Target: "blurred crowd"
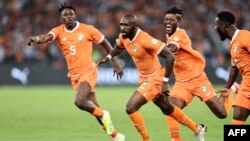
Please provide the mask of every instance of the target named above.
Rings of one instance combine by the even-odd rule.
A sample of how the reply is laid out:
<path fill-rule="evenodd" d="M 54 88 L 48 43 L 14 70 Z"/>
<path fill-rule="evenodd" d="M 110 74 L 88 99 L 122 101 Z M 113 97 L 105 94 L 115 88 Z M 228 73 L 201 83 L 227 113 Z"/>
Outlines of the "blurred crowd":
<path fill-rule="evenodd" d="M 67 0 L 77 9 L 77 19 L 78 21 L 93 25 L 103 32 L 106 37 L 114 46 L 115 40 L 119 32 L 119 22 L 122 15 L 126 13 L 133 13 L 138 16 L 141 28 L 155 37 L 165 41 L 165 30 L 163 24 L 164 14 L 167 9 L 174 5 L 184 10 L 184 17 L 182 21 L 181 28 L 185 28 L 187 32 L 190 36 L 192 41 L 192 47 L 196 49 L 203 54 L 207 61 L 207 65 L 215 66 L 229 64 L 230 57 L 227 48 L 228 42 L 220 42 L 218 36 L 214 30 L 214 21 L 217 12 L 224 10 L 230 10 L 235 14 L 236 20 L 236 26 L 241 29 L 250 29 L 250 1 L 246 0 L 177 0 L 106 0 Z M 33 35 L 44 34 L 62 22 L 58 10 L 59 5 L 66 0 L 0 0 L 0 63 L 7 63 L 12 62 L 20 64 L 30 61 L 42 62 L 47 61 L 51 62 L 53 67 L 58 68 L 63 65 L 64 59 L 60 53 L 56 43 L 52 42 L 34 47 L 30 47 L 26 46 L 27 38 Z M 104 55 L 103 49 L 96 44 L 94 54 L 95 59 L 98 59 Z M 121 56 L 121 60 L 128 59 L 128 56 L 125 54 Z M 128 62 L 126 65 L 130 65 Z"/>

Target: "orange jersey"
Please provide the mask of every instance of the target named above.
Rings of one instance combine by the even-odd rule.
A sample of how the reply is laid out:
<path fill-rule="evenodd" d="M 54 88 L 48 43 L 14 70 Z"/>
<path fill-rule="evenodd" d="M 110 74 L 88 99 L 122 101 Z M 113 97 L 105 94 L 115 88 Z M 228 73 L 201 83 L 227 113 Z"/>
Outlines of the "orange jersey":
<path fill-rule="evenodd" d="M 82 72 L 86 70 L 91 67 L 95 66 L 95 63 L 92 58 L 93 45 L 92 47 L 93 42 L 97 43 L 97 44 L 101 43 L 104 39 L 104 35 L 98 30 L 94 27 L 93 26 L 77 22 L 77 23 L 76 27 L 72 30 L 70 31 L 66 29 L 65 25 L 61 25 L 53 29 L 48 33 L 53 35 L 53 40 L 55 40 L 59 45 L 61 51 L 65 57 L 69 73 L 68 72 L 69 76 L 73 75 L 76 73 Z"/>
<path fill-rule="evenodd" d="M 126 49 L 127 51 L 133 59 L 138 70 L 141 76 L 142 75 L 148 75 L 156 73 L 156 71 L 160 69 L 162 65 L 160 63 L 158 57 L 158 55 L 162 50 L 166 44 L 159 40 L 154 38 L 145 32 L 139 29 L 138 28 L 136 35 L 132 41 L 131 42 L 128 38 L 124 39 L 121 34 L 119 36 L 117 40 L 116 41 L 118 46 Z"/>
<path fill-rule="evenodd" d="M 232 66 L 237 66 L 237 67 L 243 78 L 240 86 L 238 94 L 242 94 L 249 98 L 250 98 L 250 57 L 250 41 L 249 36 L 250 38 L 250 32 L 246 30 L 236 30 L 236 31 L 232 39 L 230 46 L 229 45 L 230 50 Z M 249 105 L 245 107 L 249 108 Z"/>
<path fill-rule="evenodd" d="M 250 43 L 250 32 L 245 30 L 237 30 L 231 42 L 230 47 L 230 52 L 232 61 L 232 65 L 235 66 L 235 64 L 238 68 L 240 72 L 243 77 L 243 79 L 250 79 Z"/>
<path fill-rule="evenodd" d="M 197 77 L 203 73 L 204 72 L 205 64 L 205 60 L 201 54 L 197 51 L 191 48 L 191 41 L 184 29 L 180 29 L 178 28 L 174 34 L 169 37 L 167 36 L 169 35 L 166 36 L 168 45 L 169 44 L 172 43 L 178 46 L 178 51 L 173 53 L 175 57 L 175 61 L 174 68 L 173 68 L 176 81 L 178 81 L 182 82 L 190 80 L 193 78 Z"/>

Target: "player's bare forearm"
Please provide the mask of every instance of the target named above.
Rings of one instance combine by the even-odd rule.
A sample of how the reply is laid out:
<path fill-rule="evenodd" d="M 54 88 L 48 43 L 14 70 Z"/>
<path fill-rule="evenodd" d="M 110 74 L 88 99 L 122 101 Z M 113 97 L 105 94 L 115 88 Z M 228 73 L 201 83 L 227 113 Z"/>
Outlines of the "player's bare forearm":
<path fill-rule="evenodd" d="M 120 66 L 118 61 L 117 57 L 112 57 L 112 61 L 115 66 Z"/>
<path fill-rule="evenodd" d="M 98 67 L 100 65 L 108 62 L 108 60 L 112 59 L 113 62 L 115 66 L 119 66 L 118 60 L 117 60 L 115 56 L 119 54 L 121 54 L 119 53 L 123 51 L 124 50 L 120 51 L 120 49 L 115 46 L 109 53 L 108 51 L 109 54 L 96 64 L 98 64 Z"/>
<path fill-rule="evenodd" d="M 178 51 L 178 46 L 174 44 L 171 43 L 167 45 L 167 47 L 169 50 L 169 51 L 173 53 L 174 52 Z"/>
<path fill-rule="evenodd" d="M 232 66 L 230 72 L 229 78 L 225 87 L 225 88 L 229 88 L 227 89 L 231 88 L 231 87 L 235 81 L 238 75 L 239 71 L 237 67 L 236 66 Z"/>
<path fill-rule="evenodd" d="M 113 57 L 114 57 L 120 54 L 124 51 L 124 48 L 122 48 L 117 45 L 115 45 L 115 46 L 109 54 Z"/>
<path fill-rule="evenodd" d="M 112 49 L 112 47 L 109 41 L 105 38 L 101 43 L 101 44 L 104 48 L 107 53 L 111 53 L 110 52 Z"/>
<path fill-rule="evenodd" d="M 49 35 L 39 35 L 37 36 L 38 38 L 37 43 L 39 44 L 46 43 L 51 40 L 50 39 L 48 36 Z"/>
<path fill-rule="evenodd" d="M 119 48 L 116 47 L 116 45 L 113 49 L 112 47 L 108 41 L 109 40 L 105 39 L 104 40 L 101 44 L 109 55 L 111 55 L 112 61 L 113 62 L 115 66 L 119 66 L 119 64 L 117 59 L 118 58 L 114 57 L 120 54 Z"/>
<path fill-rule="evenodd" d="M 39 44 L 46 43 L 50 41 L 52 41 L 53 37 L 51 34 L 47 34 L 45 35 L 39 35 L 31 37 L 28 42 L 28 45 Z"/>
<path fill-rule="evenodd" d="M 166 56 L 166 68 L 165 77 L 168 78 L 169 78 L 171 73 L 172 73 L 174 62 L 175 60 L 173 55 L 171 54 L 169 54 L 167 58 Z"/>
<path fill-rule="evenodd" d="M 159 55 L 164 58 L 166 59 L 166 68 L 165 77 L 168 78 L 169 78 L 172 72 L 175 59 L 173 55 L 168 49 L 166 46 L 161 52 Z"/>

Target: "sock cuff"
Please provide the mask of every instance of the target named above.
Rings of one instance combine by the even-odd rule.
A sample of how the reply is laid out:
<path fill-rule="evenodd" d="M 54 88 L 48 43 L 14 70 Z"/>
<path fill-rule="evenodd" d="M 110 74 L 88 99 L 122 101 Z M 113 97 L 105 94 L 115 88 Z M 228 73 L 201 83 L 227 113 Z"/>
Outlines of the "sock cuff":
<path fill-rule="evenodd" d="M 232 119 L 232 124 L 235 125 L 244 125 L 245 123 L 245 121 L 237 120 L 236 119 Z"/>
<path fill-rule="evenodd" d="M 104 113 L 103 112 L 100 108 L 96 106 L 92 114 L 93 115 L 97 117 L 101 117 L 100 118 L 102 117 Z"/>

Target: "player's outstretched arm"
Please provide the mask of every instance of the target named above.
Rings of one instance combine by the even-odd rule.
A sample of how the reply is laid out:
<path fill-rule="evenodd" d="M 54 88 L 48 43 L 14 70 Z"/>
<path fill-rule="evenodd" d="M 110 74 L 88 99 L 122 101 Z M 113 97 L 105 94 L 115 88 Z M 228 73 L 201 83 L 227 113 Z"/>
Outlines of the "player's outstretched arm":
<path fill-rule="evenodd" d="M 232 66 L 230 72 L 229 78 L 227 82 L 225 87 L 220 90 L 219 102 L 220 101 L 222 103 L 226 102 L 228 98 L 230 93 L 230 89 L 233 84 L 235 81 L 238 75 L 239 71 L 237 67 L 238 66 Z"/>
<path fill-rule="evenodd" d="M 33 36 L 29 38 L 27 44 L 30 46 L 37 44 L 47 43 L 48 42 L 53 40 L 53 38 L 52 34 L 47 34 L 43 35 Z"/>
<path fill-rule="evenodd" d="M 102 59 L 97 63 L 98 65 L 98 66 L 102 64 L 106 63 L 110 60 L 114 58 L 114 57 L 118 55 L 124 51 L 124 48 L 121 48 L 117 46 L 119 45 L 115 45 L 115 46 L 109 53 L 109 54 Z"/>
<path fill-rule="evenodd" d="M 104 39 L 104 40 L 101 44 L 105 49 L 108 54 L 109 52 L 109 55 L 108 55 L 102 59 L 102 60 L 97 63 L 97 67 L 98 66 L 104 63 L 109 62 L 107 61 L 112 59 L 112 61 L 114 65 L 114 75 L 117 74 L 117 80 L 121 79 L 123 75 L 124 74 L 120 65 L 116 57 L 115 56 L 119 54 L 113 54 L 112 57 L 110 53 L 115 50 L 115 47 L 112 51 L 112 47 L 107 39 Z"/>

